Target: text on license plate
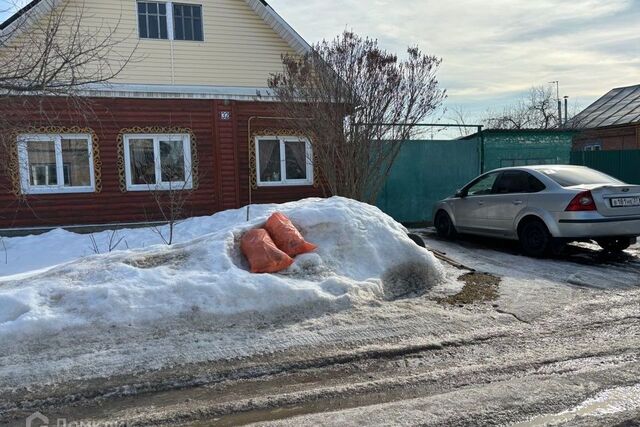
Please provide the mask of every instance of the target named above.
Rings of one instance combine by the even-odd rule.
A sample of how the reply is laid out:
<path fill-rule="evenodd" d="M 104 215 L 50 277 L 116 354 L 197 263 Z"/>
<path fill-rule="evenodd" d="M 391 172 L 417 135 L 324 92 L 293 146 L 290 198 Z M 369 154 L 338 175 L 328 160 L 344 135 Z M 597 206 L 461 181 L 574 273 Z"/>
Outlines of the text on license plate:
<path fill-rule="evenodd" d="M 640 206 L 640 197 L 629 197 L 625 198 L 612 198 L 611 201 L 611 206 L 614 207 L 636 207 Z"/>

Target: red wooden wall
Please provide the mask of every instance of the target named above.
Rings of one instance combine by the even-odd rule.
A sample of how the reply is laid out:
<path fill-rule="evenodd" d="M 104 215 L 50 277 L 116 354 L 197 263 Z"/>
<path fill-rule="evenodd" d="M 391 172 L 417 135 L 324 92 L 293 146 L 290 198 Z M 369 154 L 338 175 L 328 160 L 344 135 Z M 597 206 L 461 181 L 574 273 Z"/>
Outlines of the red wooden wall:
<path fill-rule="evenodd" d="M 640 125 L 628 125 L 616 127 L 595 129 L 586 130 L 575 136 L 573 140 L 573 151 L 582 151 L 586 145 L 600 144 L 602 150 L 636 150 L 640 149 Z"/>
<path fill-rule="evenodd" d="M 157 206 L 148 192 L 121 192 L 117 164 L 117 137 L 121 129 L 133 127 L 186 127 L 192 129 L 196 137 L 199 162 L 199 187 L 190 197 L 185 210 L 187 216 L 209 215 L 221 210 L 241 207 L 249 202 L 248 122 L 251 116 L 273 116 L 272 105 L 264 102 L 253 102 L 206 100 L 95 98 L 90 100 L 92 114 L 86 114 L 62 98 L 47 98 L 45 102 L 39 101 L 37 107 L 29 103 L 12 105 L 10 111 L 25 122 L 35 126 L 91 127 L 99 138 L 102 167 L 102 192 L 98 194 L 76 194 L 32 195 L 21 201 L 9 191 L 8 176 L 0 176 L 0 228 L 78 225 L 141 222 L 160 219 Z M 252 203 L 284 202 L 308 197 L 323 196 L 321 189 L 309 187 L 274 187 L 252 190 Z M 268 119 L 252 119 L 252 129 L 280 129 L 283 122 Z M 222 120 L 221 112 L 231 112 L 230 120 Z"/>

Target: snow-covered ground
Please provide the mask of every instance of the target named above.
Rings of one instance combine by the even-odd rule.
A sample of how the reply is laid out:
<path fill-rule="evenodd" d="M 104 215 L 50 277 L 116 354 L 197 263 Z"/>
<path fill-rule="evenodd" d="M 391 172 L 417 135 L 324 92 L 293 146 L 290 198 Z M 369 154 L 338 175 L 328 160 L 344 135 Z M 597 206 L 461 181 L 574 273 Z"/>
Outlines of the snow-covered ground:
<path fill-rule="evenodd" d="M 45 272 L 0 280 L 0 295 L 17 295 L 22 287 L 45 304 L 25 305 L 33 311 L 43 306 L 55 320 L 74 315 L 80 327 L 42 336 L 23 334 L 16 340 L 0 333 L 0 425 L 4 416 L 21 422 L 36 409 L 54 418 L 139 421 L 144 425 L 168 425 L 238 416 L 235 423 L 282 418 L 298 413 L 321 412 L 301 419 L 293 418 L 289 425 L 392 423 L 443 425 L 502 423 L 528 420 L 539 414 L 557 414 L 575 407 L 607 390 L 634 390 L 640 375 L 637 350 L 640 334 L 637 311 L 640 297 L 638 245 L 620 260 L 599 260 L 595 250 L 576 254 L 576 259 L 537 260 L 525 258 L 507 247 L 475 240 L 441 241 L 424 230 L 427 245 L 476 270 L 501 278 L 496 300 L 450 305 L 441 298 L 459 292 L 463 285 L 458 278 L 467 271 L 443 264 L 444 280 L 425 293 L 388 301 L 384 291 L 425 279 L 417 266 L 433 265 L 431 255 L 407 242 L 404 229 L 374 208 L 339 199 L 324 202 L 308 201 L 289 205 L 254 208 L 251 223 L 244 222 L 246 211 L 224 212 L 229 228 L 214 230 L 213 218 L 192 219 L 203 224 L 201 236 L 172 248 L 157 246 L 77 260 Z M 226 289 L 221 277 L 252 277 L 238 261 L 237 238 L 244 228 L 260 223 L 276 207 L 287 211 L 309 240 L 321 246 L 312 265 L 323 265 L 325 273 L 306 275 L 295 269 L 273 278 L 268 291 L 281 287 L 302 297 L 267 313 L 255 311 L 220 316 L 213 308 L 214 291 L 203 285 L 197 295 L 198 309 L 192 310 L 168 280 L 194 280 L 186 266 L 192 265 L 213 289 Z M 46 293 L 52 286 L 69 292 L 69 298 L 94 290 L 82 282 L 83 278 L 112 277 L 113 294 L 104 280 L 95 287 L 119 305 L 127 291 L 143 292 L 129 298 L 136 306 L 102 316 L 99 309 L 107 304 L 86 305 L 79 311 Z M 171 305 L 152 295 L 154 287 L 169 301 L 184 303 L 186 313 L 175 310 L 151 322 L 119 320 L 133 313 Z M 117 280 L 134 265 L 137 277 L 153 277 L 153 286 L 121 285 Z M 330 293 L 320 285 L 336 278 L 349 284 L 344 294 Z M 249 298 L 272 297 L 239 281 Z M 228 257 L 230 276 L 213 269 Z M 420 260 L 407 266 L 404 257 Z M 236 302 L 229 295 L 226 310 Z M 215 251 L 224 260 L 211 260 Z M 346 407 L 342 414 L 329 412 Z M 352 266 L 346 257 L 356 257 Z"/>
<path fill-rule="evenodd" d="M 443 281 L 443 269 L 431 253 L 415 245 L 407 236 L 407 230 L 375 207 L 338 197 L 329 199 L 312 199 L 280 205 L 251 206 L 251 221 L 246 221 L 246 209 L 227 211 L 208 217 L 190 219 L 178 224 L 176 234 L 178 243 L 171 246 L 160 244 L 158 233 L 151 229 L 120 230 L 115 241 L 122 239 L 120 247 L 110 253 L 89 255 L 92 245 L 90 237 L 58 230 L 37 236 L 4 239 L 10 263 L 0 269 L 5 277 L 0 277 L 0 342 L 12 336 L 25 337 L 93 327 L 108 327 L 118 325 L 139 326 L 197 315 L 207 315 L 218 319 L 230 316 L 250 316 L 256 313 L 273 315 L 284 319 L 297 310 L 312 314 L 341 310 L 362 302 L 377 300 L 418 287 L 429 287 Z M 246 230 L 262 225 L 273 211 L 285 212 L 300 229 L 307 240 L 319 246 L 317 252 L 299 256 L 291 267 L 280 274 L 251 274 L 239 249 L 239 239 Z M 112 232 L 94 234 L 97 247 L 107 253 Z"/>

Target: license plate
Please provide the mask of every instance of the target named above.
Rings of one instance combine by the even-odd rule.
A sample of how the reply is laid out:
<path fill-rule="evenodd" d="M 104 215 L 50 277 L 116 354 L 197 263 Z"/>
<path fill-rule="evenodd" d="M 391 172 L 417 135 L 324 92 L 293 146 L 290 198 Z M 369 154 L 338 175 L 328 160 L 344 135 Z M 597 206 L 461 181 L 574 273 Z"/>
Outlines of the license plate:
<path fill-rule="evenodd" d="M 612 198 L 611 201 L 611 206 L 615 208 L 620 207 L 636 207 L 640 206 L 640 197 L 628 197 L 626 198 Z"/>

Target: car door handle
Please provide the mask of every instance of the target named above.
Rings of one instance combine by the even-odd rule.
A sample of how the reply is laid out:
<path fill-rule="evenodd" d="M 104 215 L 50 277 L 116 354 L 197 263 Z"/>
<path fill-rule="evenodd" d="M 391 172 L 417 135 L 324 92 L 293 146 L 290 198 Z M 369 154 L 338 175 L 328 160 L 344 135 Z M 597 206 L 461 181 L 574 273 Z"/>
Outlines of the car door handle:
<path fill-rule="evenodd" d="M 522 205 L 523 203 L 523 201 L 519 200 L 513 201 L 513 204 L 516 205 Z"/>
<path fill-rule="evenodd" d="M 481 201 L 476 202 L 479 204 L 477 205 L 481 205 L 481 206 L 485 204 L 485 202 Z"/>

